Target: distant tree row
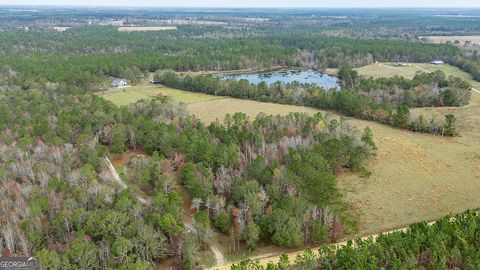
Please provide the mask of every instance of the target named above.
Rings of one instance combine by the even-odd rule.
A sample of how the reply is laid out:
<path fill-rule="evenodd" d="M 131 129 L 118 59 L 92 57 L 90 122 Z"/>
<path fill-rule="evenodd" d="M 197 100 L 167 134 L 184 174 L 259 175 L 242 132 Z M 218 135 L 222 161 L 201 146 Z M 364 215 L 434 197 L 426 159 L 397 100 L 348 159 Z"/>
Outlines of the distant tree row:
<path fill-rule="evenodd" d="M 269 86 L 263 82 L 257 85 L 249 83 L 247 80 L 223 79 L 212 76 L 182 76 L 170 71 L 160 71 L 156 73 L 155 78 L 168 86 L 189 91 L 269 102 L 316 107 L 322 109 L 335 110 L 349 116 L 375 121 L 401 128 L 440 135 L 452 136 L 456 134 L 454 115 L 446 117 L 446 122 L 442 125 L 438 123 L 432 118 L 427 120 L 424 116 L 420 116 L 416 119 L 410 119 L 409 107 L 413 105 L 430 106 L 459 106 L 467 103 L 470 97 L 469 85 L 457 78 L 448 78 L 441 72 L 426 74 L 419 74 L 412 80 L 396 77 L 389 79 L 370 79 L 359 77 L 355 71 L 347 68 L 340 70 L 340 77 L 345 87 L 340 90 L 336 89 L 327 90 L 315 85 L 295 83 L 285 84 L 279 82 Z"/>
<path fill-rule="evenodd" d="M 462 58 L 460 50 L 454 46 L 444 44 L 440 45 L 415 42 L 383 40 L 368 40 L 330 37 L 311 31 L 263 31 L 247 34 L 242 32 L 222 30 L 215 27 L 208 28 L 181 27 L 176 31 L 139 32 L 129 33 L 120 32 L 112 27 L 86 26 L 60 33 L 38 30 L 26 32 L 15 29 L 7 29 L 2 32 L 2 41 L 0 47 L 1 75 L 11 70 L 17 73 L 11 80 L 16 84 L 21 84 L 25 87 L 37 81 L 47 80 L 54 82 L 62 82 L 85 89 L 92 90 L 97 89 L 108 77 L 126 77 L 135 83 L 144 72 L 162 69 L 171 69 L 177 71 L 200 70 L 228 70 L 270 68 L 281 66 L 313 67 L 318 69 L 340 67 L 345 64 L 355 67 L 372 63 L 376 61 L 413 61 L 423 62 L 438 59 L 449 61 Z M 227 37 L 218 39 L 218 35 Z"/>

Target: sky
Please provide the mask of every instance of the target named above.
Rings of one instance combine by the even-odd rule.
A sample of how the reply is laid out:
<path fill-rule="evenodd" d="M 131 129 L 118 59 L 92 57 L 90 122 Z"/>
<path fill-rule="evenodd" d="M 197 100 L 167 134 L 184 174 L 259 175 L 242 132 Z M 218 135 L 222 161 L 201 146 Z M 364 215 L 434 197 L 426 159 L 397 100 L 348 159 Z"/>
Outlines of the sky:
<path fill-rule="evenodd" d="M 353 7 L 363 7 L 367 8 L 374 7 L 434 7 L 438 8 L 459 7 L 480 7 L 480 0 L 292 0 L 197 0 L 178 0 L 176 1 L 168 0 L 76 0 L 0 0 L 0 5 L 50 5 L 87 6 L 91 7 L 100 6 L 129 6 L 170 7 L 267 7 L 278 8 L 299 7 L 297 8 L 308 7 L 331 8 L 338 7 L 342 8 Z"/>

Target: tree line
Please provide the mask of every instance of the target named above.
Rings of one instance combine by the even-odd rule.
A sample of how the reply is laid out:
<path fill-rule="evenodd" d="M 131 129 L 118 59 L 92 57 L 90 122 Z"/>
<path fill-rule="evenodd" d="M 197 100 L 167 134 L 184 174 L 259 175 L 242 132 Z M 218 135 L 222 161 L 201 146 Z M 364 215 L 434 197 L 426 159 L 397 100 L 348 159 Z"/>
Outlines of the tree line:
<path fill-rule="evenodd" d="M 444 217 L 436 221 L 433 225 L 429 225 L 425 222 L 410 225 L 406 231 L 382 234 L 375 239 L 371 238 L 364 240 L 360 239 L 349 241 L 346 245 L 337 248 L 327 245 L 322 246 L 317 250 L 308 250 L 294 258 L 282 255 L 279 263 L 275 264 L 270 263 L 267 267 L 260 266 L 258 262 L 246 261 L 232 266 L 231 270 L 292 269 L 398 269 L 477 269 L 480 265 L 480 258 L 477 251 L 480 218 L 477 212 L 467 211 L 456 215 Z"/>
<path fill-rule="evenodd" d="M 12 70 L 17 74 L 11 77 L 14 83 L 28 85 L 40 80 L 46 80 L 54 82 L 64 82 L 84 89 L 95 90 L 110 77 L 126 77 L 135 83 L 139 69 L 141 74 L 147 71 L 152 72 L 161 69 L 171 69 L 176 71 L 201 70 L 226 70 L 272 68 L 282 66 L 312 67 L 318 69 L 340 67 L 345 64 L 355 67 L 372 63 L 376 61 L 417 61 L 422 62 L 440 59 L 447 61 L 461 57 L 461 51 L 454 46 L 445 44 L 427 44 L 415 42 L 388 40 L 374 40 L 333 37 L 319 34 L 314 31 L 300 31 L 288 30 L 282 31 L 267 29 L 247 32 L 213 27 L 179 27 L 176 31 L 138 32 L 131 33 L 119 32 L 113 27 L 103 26 L 86 26 L 68 30 L 62 33 L 44 30 L 21 31 L 8 28 L 2 32 L 3 39 L 0 43 L 1 75 L 8 77 L 8 71 Z"/>
<path fill-rule="evenodd" d="M 269 86 L 264 81 L 257 85 L 250 83 L 246 80 L 223 79 L 211 75 L 207 76 L 182 76 L 170 71 L 160 71 L 155 74 L 155 79 L 168 86 L 189 91 L 269 102 L 307 106 L 330 110 L 335 110 L 346 115 L 362 119 L 371 120 L 398 127 L 420 132 L 451 136 L 456 135 L 455 124 L 455 117 L 451 115 L 446 116 L 445 124 L 439 124 L 432 118 L 428 120 L 422 115 L 415 119 L 411 119 L 409 112 L 409 107 L 426 106 L 459 106 L 468 103 L 470 96 L 469 85 L 460 79 L 451 77 L 447 78 L 442 71 L 429 74 L 419 74 L 412 80 L 396 77 L 389 79 L 375 79 L 360 77 L 352 68 L 342 68 L 338 73 L 344 87 L 340 89 L 326 89 L 310 84 L 303 84 L 296 82 L 285 84 L 278 82 Z"/>

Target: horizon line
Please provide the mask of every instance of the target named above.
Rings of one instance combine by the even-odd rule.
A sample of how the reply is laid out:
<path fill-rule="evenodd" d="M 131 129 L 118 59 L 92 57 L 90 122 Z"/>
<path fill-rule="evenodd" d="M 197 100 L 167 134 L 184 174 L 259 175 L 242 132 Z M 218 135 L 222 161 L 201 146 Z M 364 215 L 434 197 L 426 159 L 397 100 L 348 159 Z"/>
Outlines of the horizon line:
<path fill-rule="evenodd" d="M 452 9 L 450 8 L 459 9 L 467 9 L 476 8 L 480 9 L 480 5 L 476 6 L 443 6 L 439 7 L 433 6 L 354 6 L 350 7 L 340 6 L 297 6 L 299 7 L 289 6 L 272 7 L 266 6 L 244 6 L 246 7 L 238 6 L 163 6 L 141 5 L 137 6 L 123 5 L 112 5 L 104 4 L 94 5 L 72 4 L 59 5 L 53 4 L 1 4 L 0 2 L 0 7 L 72 7 L 81 8 L 79 7 L 88 8 L 157 8 L 169 8 L 176 9 L 174 8 L 210 9 L 214 8 L 219 9 L 289 9 L 357 9 Z"/>

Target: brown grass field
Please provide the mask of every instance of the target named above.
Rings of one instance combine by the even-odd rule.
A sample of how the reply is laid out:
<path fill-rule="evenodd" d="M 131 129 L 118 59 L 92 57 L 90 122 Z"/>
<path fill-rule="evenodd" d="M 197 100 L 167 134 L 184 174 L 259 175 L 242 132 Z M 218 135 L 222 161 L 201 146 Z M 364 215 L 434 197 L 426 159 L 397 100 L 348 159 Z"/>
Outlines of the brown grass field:
<path fill-rule="evenodd" d="M 315 108 L 269 103 L 230 98 L 225 99 L 217 100 L 193 104 L 188 104 L 187 108 L 190 113 L 205 122 L 209 123 L 218 120 L 222 121 L 226 114 L 232 114 L 236 112 L 242 112 L 248 115 L 252 119 L 261 112 L 269 115 L 274 114 L 286 115 L 290 112 L 304 112 L 313 114 L 319 111 Z"/>
<path fill-rule="evenodd" d="M 473 81 L 471 75 L 467 73 L 462 71 L 456 67 L 447 64 L 441 65 L 434 65 L 427 63 L 410 63 L 410 66 L 396 66 L 392 63 L 375 63 L 377 64 L 372 64 L 355 69 L 359 74 L 367 76 L 376 78 L 383 77 L 391 77 L 397 75 L 412 79 L 417 72 L 433 72 L 437 70 L 441 70 L 446 74 L 455 76 L 463 79 L 471 83 L 474 88 L 480 88 L 480 83 Z M 334 72 L 334 69 L 330 69 L 330 72 Z"/>
<path fill-rule="evenodd" d="M 177 30 L 177 27 L 173 26 L 161 26 L 148 27 L 135 26 L 131 27 L 118 27 L 118 31 L 123 32 L 143 31 L 158 31 L 173 30 Z"/>
<path fill-rule="evenodd" d="M 454 43 L 458 40 L 460 46 L 466 43 L 465 42 L 469 41 L 475 44 L 476 44 L 480 45 L 480 35 L 476 35 L 472 36 L 426 36 L 421 38 L 426 38 L 428 42 L 439 44 L 441 43 L 445 43 L 449 42 Z"/>
<path fill-rule="evenodd" d="M 118 106 L 124 106 L 142 99 L 150 99 L 156 94 L 166 95 L 175 103 L 183 103 L 188 104 L 209 101 L 224 98 L 222 97 L 218 97 L 201 93 L 188 92 L 162 86 L 149 84 L 148 82 L 143 82 L 143 83 L 135 86 L 119 89 L 110 89 L 104 93 L 100 92 L 97 94 L 103 96 L 107 100 L 112 102 Z"/>

